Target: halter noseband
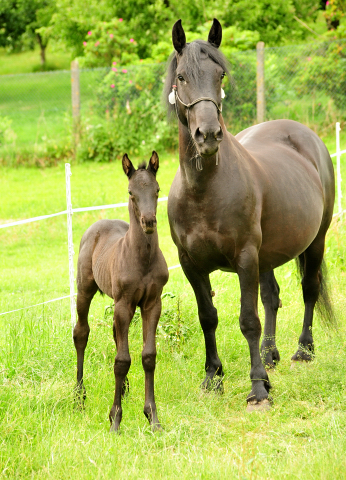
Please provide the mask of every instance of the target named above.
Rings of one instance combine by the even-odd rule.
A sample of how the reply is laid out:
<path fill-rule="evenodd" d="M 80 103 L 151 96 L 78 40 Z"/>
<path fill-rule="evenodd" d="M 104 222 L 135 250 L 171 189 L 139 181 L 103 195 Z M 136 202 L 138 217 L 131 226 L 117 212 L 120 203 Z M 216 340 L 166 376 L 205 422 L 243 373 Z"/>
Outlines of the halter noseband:
<path fill-rule="evenodd" d="M 181 122 L 179 117 L 176 99 L 187 109 L 187 127 L 191 137 L 192 138 L 190 127 L 189 116 L 190 108 L 196 104 L 202 101 L 211 101 L 216 107 L 219 115 L 222 111 L 222 102 L 219 106 L 213 98 L 209 97 L 201 97 L 192 102 L 188 104 L 184 103 L 179 96 L 176 85 L 172 85 L 172 91 L 168 98 L 170 103 L 175 105 L 175 109 L 177 117 Z M 203 168 L 201 162 L 201 157 L 197 152 L 197 155 L 192 158 L 196 158 L 196 170 L 202 170 Z M 221 98 L 224 98 L 225 94 L 222 88 L 221 91 Z M 216 156 L 216 165 L 218 165 L 218 153 Z"/>

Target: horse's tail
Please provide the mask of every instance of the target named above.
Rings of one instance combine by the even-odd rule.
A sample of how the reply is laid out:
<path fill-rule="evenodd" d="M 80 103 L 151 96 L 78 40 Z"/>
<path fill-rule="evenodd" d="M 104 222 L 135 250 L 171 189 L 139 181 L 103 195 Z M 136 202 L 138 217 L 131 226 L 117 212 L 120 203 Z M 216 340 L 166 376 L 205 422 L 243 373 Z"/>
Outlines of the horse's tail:
<path fill-rule="evenodd" d="M 319 270 L 320 276 L 320 289 L 319 296 L 317 301 L 316 306 L 318 313 L 324 324 L 336 328 L 337 324 L 335 313 L 331 303 L 329 290 L 328 285 L 328 281 L 327 268 L 324 260 L 323 260 Z M 296 261 L 297 268 L 301 278 L 303 278 L 304 274 L 304 257 L 301 255 L 295 259 Z"/>

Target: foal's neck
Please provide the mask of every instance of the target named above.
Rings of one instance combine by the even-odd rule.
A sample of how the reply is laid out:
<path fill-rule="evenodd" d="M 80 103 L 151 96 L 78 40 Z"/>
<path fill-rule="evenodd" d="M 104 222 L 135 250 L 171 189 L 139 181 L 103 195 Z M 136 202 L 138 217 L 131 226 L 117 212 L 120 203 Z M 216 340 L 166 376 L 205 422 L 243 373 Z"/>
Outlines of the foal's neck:
<path fill-rule="evenodd" d="M 158 245 L 158 236 L 157 229 L 151 234 L 145 234 L 141 226 L 140 222 L 135 213 L 133 207 L 131 199 L 128 206 L 130 219 L 129 228 L 126 236 L 126 240 L 131 249 L 133 249 L 139 257 L 139 261 L 144 260 L 150 261 L 157 249 Z"/>

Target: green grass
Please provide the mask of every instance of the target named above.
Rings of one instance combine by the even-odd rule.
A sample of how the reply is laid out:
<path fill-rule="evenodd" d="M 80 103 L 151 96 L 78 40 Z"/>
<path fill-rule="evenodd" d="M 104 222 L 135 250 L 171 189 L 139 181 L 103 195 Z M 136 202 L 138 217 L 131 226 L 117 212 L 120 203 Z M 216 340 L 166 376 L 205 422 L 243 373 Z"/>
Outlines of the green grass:
<path fill-rule="evenodd" d="M 108 414 L 113 400 L 114 388 L 113 364 L 115 353 L 110 318 L 104 315 L 105 307 L 111 304 L 110 299 L 96 295 L 90 310 L 91 334 L 86 352 L 85 375 L 87 398 L 85 410 L 81 412 L 72 407 L 76 370 L 75 350 L 72 342 L 68 299 L 0 317 L 0 478 L 105 479 L 117 478 L 284 479 L 345 479 L 346 382 L 344 373 L 346 366 L 345 293 L 346 281 L 345 240 L 346 222 L 334 221 L 327 240 L 326 256 L 334 305 L 340 324 L 338 333 L 326 329 L 317 318 L 314 328 L 316 358 L 312 364 L 290 368 L 290 357 L 295 351 L 302 324 L 303 303 L 293 262 L 277 270 L 283 307 L 278 313 L 278 344 L 282 361 L 272 377 L 274 405 L 267 414 L 245 414 L 246 396 L 250 389 L 248 347 L 240 331 L 238 323 L 240 293 L 236 276 L 219 272 L 212 273 L 212 281 L 219 318 L 217 337 L 219 352 L 226 372 L 224 395 L 202 393 L 199 386 L 203 378 L 204 344 L 192 290 L 180 269 L 172 270 L 165 291 L 175 294 L 175 298 L 165 297 L 157 340 L 158 352 L 155 384 L 159 417 L 165 431 L 152 435 L 142 412 L 144 401 L 144 376 L 141 364 L 141 322 L 134 323 L 130 330 L 130 348 L 132 363 L 129 376 L 131 391 L 125 401 L 120 436 L 108 434 Z M 0 230 L 1 268 L 0 312 L 69 294 L 68 281 L 66 218 L 57 217 L 32 224 Z M 65 210 L 64 167 L 59 165 L 48 169 L 2 168 L 0 178 L 0 189 L 6 201 L 0 203 L 0 222 Z M 122 202 L 127 200 L 127 181 L 118 163 L 72 165 L 72 205 L 76 207 Z M 99 218 L 127 218 L 127 208 L 111 210 L 75 214 L 73 218 L 75 252 L 84 229 Z M 170 238 L 165 205 L 160 203 L 158 214 L 160 244 L 169 265 L 177 264 L 176 250 Z M 161 155 L 158 177 L 162 196 L 166 196 L 178 164 L 177 158 Z M 167 334 L 167 325 L 174 327 L 175 335 Z M 177 313 L 179 299 L 180 318 Z"/>

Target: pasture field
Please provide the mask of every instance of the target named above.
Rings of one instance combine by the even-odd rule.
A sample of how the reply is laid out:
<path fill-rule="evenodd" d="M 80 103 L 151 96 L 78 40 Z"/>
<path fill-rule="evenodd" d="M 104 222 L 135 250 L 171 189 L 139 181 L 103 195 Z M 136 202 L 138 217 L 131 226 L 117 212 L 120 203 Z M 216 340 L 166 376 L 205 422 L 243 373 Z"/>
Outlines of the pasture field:
<path fill-rule="evenodd" d="M 91 332 L 86 352 L 85 370 L 86 404 L 83 412 L 74 407 L 73 395 L 76 373 L 76 355 L 72 340 L 68 299 L 17 312 L 0 317 L 0 478 L 103 479 L 125 478 L 272 479 L 344 479 L 346 470 L 346 378 L 346 352 L 345 301 L 346 284 L 345 246 L 346 220 L 334 220 L 327 238 L 326 255 L 333 303 L 338 321 L 338 331 L 325 327 L 317 317 L 314 326 L 316 358 L 310 365 L 299 365 L 292 369 L 290 359 L 296 348 L 302 325 L 303 302 L 294 261 L 276 270 L 283 307 L 279 310 L 277 340 L 282 361 L 271 375 L 273 406 L 269 413 L 246 413 L 246 396 L 251 389 L 249 379 L 250 361 L 247 343 L 240 331 L 238 322 L 240 294 L 236 275 L 219 272 L 212 273 L 212 285 L 216 294 L 214 301 L 219 313 L 218 346 L 225 372 L 224 394 L 203 393 L 199 387 L 204 375 L 204 343 L 192 290 L 180 269 L 172 270 L 164 291 L 163 308 L 157 336 L 156 398 L 159 418 L 164 428 L 163 432 L 152 434 L 143 413 L 144 399 L 144 374 L 141 363 L 141 323 L 136 316 L 130 329 L 131 368 L 129 373 L 130 391 L 124 402 L 121 435 L 110 435 L 108 417 L 114 394 L 113 366 L 115 351 L 111 328 L 112 320 L 105 310 L 112 303 L 109 298 L 96 295 L 90 310 Z M 67 250 L 66 217 L 62 216 L 21 226 L 0 229 L 1 271 L 0 294 L 0 313 L 69 294 Z M 0 169 L 0 223 L 62 211 L 66 208 L 64 165 L 47 169 L 5 168 Z M 119 162 L 110 164 L 92 163 L 72 165 L 72 205 L 78 207 L 127 201 L 127 181 Z M 79 240 L 87 227 L 100 218 L 128 218 L 127 208 L 74 214 L 73 220 L 76 264 Z M 166 205 L 163 201 L 158 208 L 158 225 L 161 246 L 169 266 L 178 264 L 176 250 L 171 240 L 167 222 Z M 158 176 L 162 196 L 166 196 L 178 165 L 177 155 L 161 155 Z M 330 138 L 329 151 L 335 152 L 334 142 Z M 346 177 L 346 162 L 344 157 L 342 174 Z M 265 317 L 260 305 L 260 318 Z"/>

